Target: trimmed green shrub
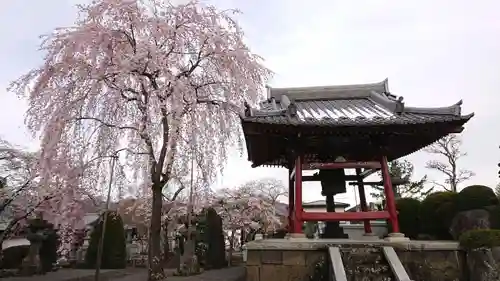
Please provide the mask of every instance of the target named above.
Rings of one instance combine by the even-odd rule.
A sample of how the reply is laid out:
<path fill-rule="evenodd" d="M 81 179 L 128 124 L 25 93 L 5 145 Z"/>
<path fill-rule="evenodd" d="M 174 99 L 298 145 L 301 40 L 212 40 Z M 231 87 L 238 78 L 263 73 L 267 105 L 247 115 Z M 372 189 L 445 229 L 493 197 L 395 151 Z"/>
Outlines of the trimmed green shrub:
<path fill-rule="evenodd" d="M 225 267 L 227 264 L 226 260 L 225 247 L 225 240 L 224 236 L 222 223 L 222 219 L 216 212 L 213 208 L 208 208 L 206 211 L 206 239 L 208 246 L 206 254 L 207 260 L 207 266 L 212 269 L 217 269 Z"/>
<path fill-rule="evenodd" d="M 480 185 L 473 185 L 465 188 L 458 193 L 457 200 L 457 205 L 458 211 L 464 211 L 476 209 L 480 209 L 488 206 L 495 205 L 499 204 L 499 200 L 492 189 L 486 186 Z"/>
<path fill-rule="evenodd" d="M 101 267 L 103 269 L 121 269 L 126 267 L 126 240 L 124 227 L 122 219 L 116 212 L 107 212 L 108 217 L 107 220 L 103 247 Z M 91 234 L 89 245 L 85 258 L 86 266 L 90 268 L 95 268 L 96 264 L 99 241 L 101 237 L 103 228 L 104 214 L 98 220 Z"/>
<path fill-rule="evenodd" d="M 458 193 L 445 191 L 430 193 L 421 203 L 420 210 L 420 229 L 421 233 L 429 236 L 435 239 L 442 240 L 452 240 L 452 236 L 449 232 L 449 228 L 454 217 L 457 212 L 457 199 Z"/>
<path fill-rule="evenodd" d="M 471 230 L 464 233 L 459 237 L 460 246 L 466 249 L 491 248 L 500 246 L 500 230 L 484 229 L 477 229 L 475 230 Z"/>
<path fill-rule="evenodd" d="M 421 203 L 418 199 L 410 198 L 401 198 L 396 201 L 396 206 L 398 213 L 398 219 L 401 233 L 405 234 L 405 236 L 412 239 L 416 239 L 420 233 L 420 219 Z"/>
<path fill-rule="evenodd" d="M 304 233 L 307 238 L 312 239 L 314 238 L 318 228 L 318 226 L 317 222 L 307 221 L 303 226 L 302 228 Z"/>

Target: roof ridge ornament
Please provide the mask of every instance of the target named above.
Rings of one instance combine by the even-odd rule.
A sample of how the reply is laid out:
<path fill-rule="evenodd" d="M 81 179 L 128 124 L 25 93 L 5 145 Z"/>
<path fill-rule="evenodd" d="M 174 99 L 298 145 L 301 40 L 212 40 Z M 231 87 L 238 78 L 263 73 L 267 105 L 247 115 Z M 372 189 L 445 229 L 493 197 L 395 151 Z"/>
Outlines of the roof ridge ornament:
<path fill-rule="evenodd" d="M 381 92 L 371 91 L 370 95 L 368 98 L 377 104 L 385 108 L 389 111 L 393 113 L 401 114 L 404 110 L 404 106 L 403 99 L 401 98 L 396 99 L 396 96 L 391 94 L 387 91 L 388 92 Z"/>
<path fill-rule="evenodd" d="M 405 108 L 405 103 L 403 102 L 404 98 L 403 96 L 399 96 L 397 99 L 396 104 L 395 113 L 400 115 L 404 112 Z"/>
<path fill-rule="evenodd" d="M 290 100 L 287 95 L 282 95 L 280 99 L 280 106 L 286 110 L 286 114 L 290 117 L 295 117 L 297 114 L 297 107 L 295 103 L 295 102 Z"/>

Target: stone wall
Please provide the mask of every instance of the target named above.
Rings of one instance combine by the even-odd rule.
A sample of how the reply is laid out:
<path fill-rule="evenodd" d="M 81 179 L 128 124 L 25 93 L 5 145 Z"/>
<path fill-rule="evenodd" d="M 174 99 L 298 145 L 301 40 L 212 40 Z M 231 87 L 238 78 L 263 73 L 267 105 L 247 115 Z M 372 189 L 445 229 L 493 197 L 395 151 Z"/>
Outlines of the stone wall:
<path fill-rule="evenodd" d="M 453 242 L 411 241 L 396 243 L 382 240 L 374 241 L 332 240 L 299 240 L 271 239 L 247 243 L 247 261 L 246 265 L 247 271 L 246 281 L 301 281 L 308 280 L 308 276 L 312 274 L 315 265 L 322 257 L 328 260 L 327 253 L 327 246 L 339 246 L 343 253 L 344 264 L 347 272 L 356 270 L 348 267 L 359 267 L 359 262 L 349 261 L 348 257 L 357 251 L 350 253 L 350 249 L 375 249 L 374 253 L 382 246 L 390 246 L 394 247 L 402 263 L 410 277 L 414 281 L 461 281 L 466 280 L 468 275 L 465 262 L 465 253 L 458 248 L 458 244 Z M 355 274 L 348 274 L 351 278 L 355 278 Z M 385 263 L 378 265 L 384 267 Z"/>
<path fill-rule="evenodd" d="M 309 251 L 293 250 L 249 250 L 247 254 L 246 271 L 247 276 L 246 281 L 301 281 L 307 280 L 308 277 L 312 272 L 315 265 L 322 257 L 326 258 L 327 253 L 326 250 Z"/>
<path fill-rule="evenodd" d="M 434 280 L 441 281 L 459 281 L 466 280 L 467 273 L 465 257 L 465 252 L 458 250 L 396 250 L 397 253 L 401 261 L 407 272 L 413 281 L 430 281 Z"/>

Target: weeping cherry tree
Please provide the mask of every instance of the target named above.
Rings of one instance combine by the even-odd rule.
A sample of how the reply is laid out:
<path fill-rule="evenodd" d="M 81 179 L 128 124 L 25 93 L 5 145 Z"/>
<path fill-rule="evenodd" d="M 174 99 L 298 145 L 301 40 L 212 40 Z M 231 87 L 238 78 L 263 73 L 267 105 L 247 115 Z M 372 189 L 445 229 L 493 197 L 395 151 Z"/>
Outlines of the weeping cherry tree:
<path fill-rule="evenodd" d="M 27 99 L 29 103 L 26 121 L 31 132 L 41 135 L 41 166 L 49 172 L 54 163 L 84 156 L 86 179 L 100 176 L 110 157 L 119 155 L 121 163 L 131 178 L 150 188 L 147 194 L 152 197 L 149 255 L 149 280 L 158 280 L 165 277 L 161 265 L 161 235 L 162 191 L 174 175 L 181 175 L 190 169 L 190 161 L 194 146 L 197 157 L 197 170 L 208 183 L 223 169 L 230 146 L 241 144 L 239 118 L 230 105 L 241 106 L 244 102 L 255 103 L 271 73 L 244 42 L 242 30 L 233 18 L 234 10 L 221 11 L 195 1 L 180 5 L 173 5 L 168 1 L 146 0 L 96 0 L 88 4 L 78 6 L 79 16 L 74 26 L 57 29 L 44 38 L 41 48 L 46 54 L 42 65 L 32 70 L 11 84 L 10 90 Z M 198 145 L 193 146 L 193 134 Z"/>

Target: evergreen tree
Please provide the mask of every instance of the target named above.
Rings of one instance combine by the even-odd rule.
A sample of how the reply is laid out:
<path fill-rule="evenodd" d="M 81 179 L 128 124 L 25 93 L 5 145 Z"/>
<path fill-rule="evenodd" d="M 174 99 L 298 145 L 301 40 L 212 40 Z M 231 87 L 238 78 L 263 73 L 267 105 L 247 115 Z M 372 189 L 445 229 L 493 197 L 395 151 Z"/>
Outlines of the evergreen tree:
<path fill-rule="evenodd" d="M 121 217 L 115 212 L 107 212 L 108 217 L 107 220 L 103 247 L 101 267 L 103 269 L 120 269 L 126 267 L 126 239 L 124 225 Z M 102 235 L 104 217 L 104 213 L 97 222 L 91 234 L 89 246 L 87 250 L 85 259 L 87 267 L 95 268 L 97 259 L 99 241 Z"/>
<path fill-rule="evenodd" d="M 226 263 L 225 248 L 225 242 L 223 230 L 222 219 L 216 212 L 213 208 L 208 208 L 206 212 L 206 222 L 207 226 L 206 233 L 206 238 L 208 246 L 207 253 L 207 262 L 210 267 L 214 269 L 226 267 Z"/>
<path fill-rule="evenodd" d="M 414 173 L 414 167 L 412 163 L 407 160 L 394 160 L 388 164 L 389 168 L 389 173 L 391 178 L 400 180 L 408 183 L 397 185 L 393 184 L 393 188 L 394 194 L 396 199 L 406 197 L 417 198 L 421 198 L 427 195 L 432 192 L 433 188 L 426 188 L 425 185 L 427 178 L 426 176 L 417 181 L 412 181 L 413 171 Z M 376 198 L 380 198 L 384 197 L 384 186 L 373 186 L 374 192 L 370 194 Z"/>

